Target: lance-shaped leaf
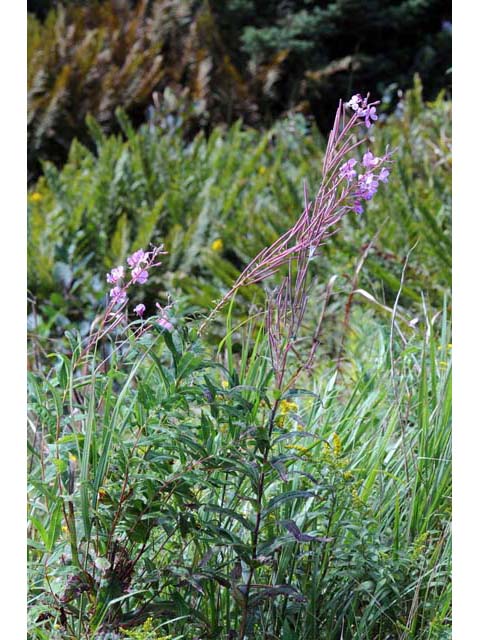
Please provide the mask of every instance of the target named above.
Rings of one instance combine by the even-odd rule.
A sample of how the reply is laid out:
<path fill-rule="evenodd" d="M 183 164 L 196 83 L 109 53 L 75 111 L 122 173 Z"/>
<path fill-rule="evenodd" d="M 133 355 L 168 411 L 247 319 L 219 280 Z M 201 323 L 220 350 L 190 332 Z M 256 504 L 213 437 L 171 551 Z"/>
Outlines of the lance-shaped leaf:
<path fill-rule="evenodd" d="M 290 432 L 281 434 L 281 435 L 274 439 L 273 443 L 274 445 L 282 441 L 295 438 L 303 438 L 307 437 L 316 439 L 316 436 L 312 433 L 304 431 L 292 431 Z"/>
<path fill-rule="evenodd" d="M 290 597 L 298 602 L 306 602 L 306 598 L 299 590 L 292 586 L 288 585 L 277 585 L 273 586 L 263 587 L 250 598 L 250 606 L 254 606 L 266 598 L 274 598 L 278 596 L 285 595 Z M 252 585 L 252 589 L 256 587 L 256 585 Z"/>
<path fill-rule="evenodd" d="M 272 460 L 270 463 L 272 467 L 273 468 L 277 471 L 281 479 L 281 480 L 286 481 L 285 482 L 289 480 L 286 467 L 281 461 L 277 459 L 278 460 Z"/>
<path fill-rule="evenodd" d="M 325 537 L 315 536 L 303 533 L 301 531 L 293 520 L 283 520 L 278 523 L 282 525 L 294 536 L 296 541 L 301 542 L 330 542 L 334 539 L 330 537 Z"/>
<path fill-rule="evenodd" d="M 288 501 L 292 500 L 301 499 L 307 499 L 315 497 L 315 493 L 311 491 L 297 490 L 292 490 L 284 493 L 271 499 L 268 504 L 266 508 L 263 510 L 262 515 L 264 517 L 274 510 L 281 504 Z"/>

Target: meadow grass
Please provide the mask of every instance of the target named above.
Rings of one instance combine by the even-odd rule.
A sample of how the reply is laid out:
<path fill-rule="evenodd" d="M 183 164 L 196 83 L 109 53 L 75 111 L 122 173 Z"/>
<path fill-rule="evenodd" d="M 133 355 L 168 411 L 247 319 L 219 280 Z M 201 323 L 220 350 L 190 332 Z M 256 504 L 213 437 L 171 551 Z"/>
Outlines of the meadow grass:
<path fill-rule="evenodd" d="M 227 638 L 237 626 L 241 608 L 241 584 L 246 575 L 253 528 L 262 436 L 251 425 L 264 423 L 273 399 L 268 392 L 268 346 L 259 332 L 251 356 L 243 362 L 226 346 L 220 361 L 211 361 L 185 328 L 179 335 L 148 336 L 109 358 L 100 368 L 92 356 L 87 370 L 75 373 L 75 358 L 60 357 L 47 379 L 31 376 L 31 425 L 37 428 L 30 448 L 29 543 L 31 637 L 102 637 L 109 624 L 140 627 L 152 615 L 160 636 Z M 446 311 L 428 333 L 411 328 L 404 343 L 394 335 L 392 360 L 390 326 L 370 312 L 355 315 L 346 348 L 362 352 L 339 372 L 335 361 L 323 360 L 310 381 L 289 391 L 287 408 L 277 418 L 272 441 L 272 461 L 268 468 L 256 573 L 254 615 L 250 637 L 305 638 L 448 638 L 450 607 L 450 356 L 448 318 Z M 293 521 L 308 541 L 298 541 L 285 524 Z M 244 328 L 245 349 L 249 348 L 248 327 Z"/>

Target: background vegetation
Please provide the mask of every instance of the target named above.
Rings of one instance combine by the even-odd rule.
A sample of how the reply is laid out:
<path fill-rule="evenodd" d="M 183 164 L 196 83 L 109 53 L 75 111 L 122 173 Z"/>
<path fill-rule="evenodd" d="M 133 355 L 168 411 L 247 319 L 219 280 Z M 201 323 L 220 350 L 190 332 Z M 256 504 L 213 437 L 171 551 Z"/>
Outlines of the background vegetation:
<path fill-rule="evenodd" d="M 450 535 L 451 397 L 450 277 L 451 210 L 451 105 L 449 98 L 449 8 L 438 2 L 249 2 L 78 2 L 29 2 L 29 54 L 28 337 L 29 343 L 28 486 L 29 636 L 33 639 L 235 640 L 245 611 L 245 585 L 254 574 L 247 620 L 248 637 L 269 640 L 445 640 L 451 637 Z M 263 313 L 265 297 L 278 283 L 278 278 L 244 289 L 199 337 L 198 322 L 225 293 L 251 258 L 289 228 L 302 210 L 304 182 L 312 195 L 320 180 L 326 128 L 338 100 L 365 88 L 386 99 L 378 122 L 369 132 L 368 147 L 380 154 L 388 143 L 395 151 L 391 179 L 362 216 L 349 215 L 310 267 L 309 303 L 299 344 L 308 346 L 319 315 L 325 310 L 319 353 L 314 365 L 284 396 L 274 387 Z M 133 296 L 131 305 L 144 302 L 147 317 L 169 302 L 173 331 L 165 331 L 153 320 L 139 337 L 140 320 L 92 340 L 105 312 L 107 271 L 150 243 L 164 243 L 168 252 L 159 268 Z"/>
<path fill-rule="evenodd" d="M 451 4 L 443 0 L 415 0 L 382 2 L 378 0 L 338 0 L 334 2 L 242 0 L 215 1 L 179 0 L 83 2 L 72 0 L 46 16 L 46 8 L 59 3 L 30 3 L 44 21 L 29 15 L 28 86 L 29 180 L 39 176 L 41 158 L 63 163 L 74 136 L 84 143 L 91 140 L 84 120 L 87 112 L 97 119 L 105 133 L 120 132 L 115 110 L 122 107 L 136 127 L 149 116 L 153 91 L 168 121 L 182 120 L 184 137 L 191 137 L 201 128 L 208 133 L 218 123 L 232 124 L 238 117 L 251 126 L 270 126 L 276 118 L 288 112 L 312 115 L 321 131 L 326 132 L 339 97 L 369 91 L 394 106 L 398 92 L 410 87 L 414 73 L 419 73 L 424 81 L 427 99 L 434 99 L 441 89 L 450 87 L 451 25 Z"/>
<path fill-rule="evenodd" d="M 154 309 L 155 297 L 170 292 L 192 313 L 207 313 L 212 301 L 221 297 L 251 258 L 290 226 L 302 209 L 303 179 L 312 192 L 319 180 L 324 143 L 322 135 L 301 116 L 283 120 L 264 133 L 242 127 L 240 122 L 227 131 L 215 129 L 208 139 L 202 133 L 185 146 L 181 129 L 166 129 L 148 123 L 136 132 L 123 112 L 117 112 L 125 137 L 105 137 L 94 120 L 87 121 L 97 149 L 93 153 L 76 141 L 62 170 L 48 162 L 29 202 L 29 289 L 36 308 L 31 307 L 30 324 L 42 325 L 52 338 L 75 325 L 86 334 L 105 297 L 105 273 L 133 250 L 152 242 L 164 242 L 169 253 L 160 276 L 154 279 L 140 300 Z M 377 125 L 371 141 L 374 151 L 388 144 L 397 149 L 390 189 L 381 192 L 363 217 L 350 220 L 325 248 L 321 264 L 315 268 L 321 283 L 338 274 L 335 290 L 345 295 L 360 284 L 380 302 L 392 306 L 399 288 L 404 259 L 408 249 L 416 245 L 407 266 L 407 282 L 400 301 L 417 310 L 422 307 L 422 294 L 439 309 L 450 281 L 451 193 L 450 104 L 440 96 L 435 102 L 424 104 L 419 81 L 386 124 Z M 244 291 L 244 305 L 238 298 L 236 316 L 246 314 L 248 304 L 264 300 L 254 289 Z M 364 258 L 360 282 L 354 278 L 355 266 Z"/>

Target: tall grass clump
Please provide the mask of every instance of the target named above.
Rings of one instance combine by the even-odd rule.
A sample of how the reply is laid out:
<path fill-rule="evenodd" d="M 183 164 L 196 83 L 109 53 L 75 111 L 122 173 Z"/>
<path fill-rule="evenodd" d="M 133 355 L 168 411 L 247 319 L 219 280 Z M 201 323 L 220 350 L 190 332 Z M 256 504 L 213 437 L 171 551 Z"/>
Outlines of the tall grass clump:
<path fill-rule="evenodd" d="M 340 102 L 326 148 L 320 187 L 312 198 L 305 186 L 303 210 L 298 219 L 249 261 L 204 321 L 192 320 L 174 299 L 137 301 L 139 293 L 169 261 L 164 247 L 138 248 L 108 271 L 109 292 L 103 310 L 84 338 L 79 331 L 67 331 L 68 349 L 49 355 L 53 366 L 45 373 L 34 369 L 29 376 L 29 617 L 31 638 L 108 638 L 329 640 L 333 638 L 448 638 L 450 618 L 450 339 L 447 297 L 440 313 L 433 313 L 424 299 L 421 318 L 398 313 L 398 304 L 408 276 L 405 262 L 395 302 L 386 318 L 354 305 L 344 334 L 342 367 L 324 348 L 324 318 L 331 286 L 327 283 L 322 301 L 316 295 L 312 265 L 345 216 L 360 216 L 379 190 L 388 188 L 394 153 L 372 154 L 361 134 L 377 120 L 376 104 L 357 94 L 347 103 Z M 237 324 L 234 307 L 243 290 L 275 278 L 263 308 Z M 223 309 L 224 334 L 214 354 L 206 336 Z M 305 321 L 314 306 L 315 325 Z"/>

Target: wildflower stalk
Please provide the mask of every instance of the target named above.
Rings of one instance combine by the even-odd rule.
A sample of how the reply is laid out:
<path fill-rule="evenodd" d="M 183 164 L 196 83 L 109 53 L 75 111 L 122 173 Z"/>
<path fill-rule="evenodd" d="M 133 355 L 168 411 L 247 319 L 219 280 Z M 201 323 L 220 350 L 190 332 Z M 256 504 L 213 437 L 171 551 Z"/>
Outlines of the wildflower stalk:
<path fill-rule="evenodd" d="M 254 258 L 200 328 L 200 332 L 226 301 L 242 287 L 260 281 L 273 274 L 283 265 L 287 265 L 287 273 L 274 293 L 268 297 L 265 318 L 273 372 L 275 377 L 276 397 L 270 416 L 256 498 L 256 519 L 252 537 L 252 544 L 249 574 L 243 591 L 242 612 L 239 633 L 240 640 L 244 640 L 249 624 L 250 593 L 256 566 L 259 536 L 262 520 L 262 507 L 275 418 L 281 399 L 292 386 L 302 371 L 310 370 L 319 346 L 319 337 L 327 303 L 335 278 L 331 279 L 327 286 L 325 302 L 313 334 L 309 351 L 302 359 L 296 348 L 308 301 L 307 279 L 310 263 L 324 240 L 335 232 L 334 226 L 350 209 L 360 213 L 363 209 L 359 203 L 360 199 L 369 200 L 375 193 L 379 180 L 386 181 L 389 172 L 384 168 L 377 176 L 371 170 L 390 160 L 388 152 L 383 158 L 375 158 L 369 150 L 363 157 L 362 163 L 367 172 L 358 176 L 355 169 L 356 159 L 351 158 L 342 164 L 344 157 L 364 141 L 354 142 L 351 131 L 363 116 L 367 125 L 367 118 L 376 119 L 374 106 L 359 96 L 354 96 L 349 104 L 354 110 L 354 114 L 345 125 L 345 106 L 340 102 L 329 138 L 323 168 L 323 181 L 313 202 L 309 201 L 306 185 L 304 189 L 304 210 L 294 226 L 270 246 L 264 249 Z M 300 361 L 291 378 L 287 378 L 288 365 L 292 354 Z"/>
<path fill-rule="evenodd" d="M 67 524 L 68 529 L 70 538 L 70 545 L 72 560 L 73 564 L 79 568 L 82 568 L 79 558 L 78 549 L 78 545 L 76 529 L 76 518 L 74 508 L 71 498 L 68 502 L 68 515 L 64 513 Z"/>
<path fill-rule="evenodd" d="M 261 522 L 262 524 L 262 504 L 264 492 L 266 471 L 271 447 L 271 439 L 276 416 L 280 402 L 279 397 L 275 401 L 270 414 L 266 444 L 262 460 L 262 469 L 259 477 L 256 502 L 256 515 L 255 526 L 252 535 L 252 552 L 249 572 L 243 595 L 242 612 L 239 633 L 240 640 L 244 638 L 246 633 L 249 616 L 249 601 L 251 588 L 255 570 L 255 565 L 257 558 L 258 544 Z"/>
<path fill-rule="evenodd" d="M 155 259 L 160 255 L 166 255 L 163 246 L 153 247 L 151 251 L 145 252 L 141 249 L 129 256 L 127 261 L 131 271 L 129 280 L 125 279 L 125 271 L 123 266 L 115 267 L 107 276 L 107 283 L 115 285 L 110 291 L 110 301 L 99 320 L 99 327 L 95 333 L 91 333 L 90 338 L 80 357 L 87 355 L 93 346 L 122 323 L 125 317 L 124 313 L 128 301 L 127 294 L 128 289 L 134 284 L 143 284 L 148 280 L 149 270 L 163 264 Z M 145 306 L 140 304 L 133 310 L 141 317 L 145 310 Z"/>
<path fill-rule="evenodd" d="M 316 196 L 312 201 L 305 200 L 304 210 L 294 225 L 272 244 L 259 252 L 246 267 L 232 286 L 199 327 L 200 334 L 217 313 L 242 287 L 261 282 L 278 271 L 282 266 L 300 258 L 303 252 L 308 252 L 310 259 L 315 255 L 323 241 L 336 232 L 335 226 L 349 211 L 362 212 L 361 199 L 371 200 L 378 186 L 378 180 L 386 182 L 389 172 L 383 165 L 389 163 L 391 154 L 387 151 L 383 157 L 376 158 L 369 152 L 364 157 L 363 166 L 366 170 L 365 174 L 358 176 L 353 168 L 358 161 L 353 158 L 342 164 L 346 157 L 364 142 L 367 138 L 355 139 L 354 129 L 362 124 L 371 127 L 371 120 L 377 119 L 375 103 L 368 103 L 368 97 L 355 96 L 347 103 L 339 102 L 333 126 L 328 139 L 322 170 L 322 181 Z M 346 107 L 353 108 L 353 113 L 347 120 Z M 373 174 L 372 169 L 381 169 L 378 174 Z"/>

